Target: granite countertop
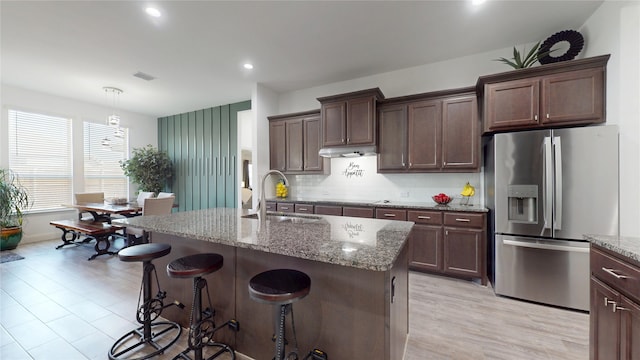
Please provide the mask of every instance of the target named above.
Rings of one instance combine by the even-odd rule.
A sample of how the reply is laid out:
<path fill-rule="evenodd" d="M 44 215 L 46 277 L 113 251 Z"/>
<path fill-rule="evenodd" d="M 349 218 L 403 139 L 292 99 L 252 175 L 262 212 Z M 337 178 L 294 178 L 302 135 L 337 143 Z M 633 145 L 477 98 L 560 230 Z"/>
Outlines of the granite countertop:
<path fill-rule="evenodd" d="M 225 208 L 208 209 L 176 213 L 163 216 L 143 216 L 114 220 L 115 223 L 161 233 L 237 247 L 328 263 L 376 271 L 386 271 L 391 269 L 411 230 L 414 222 L 319 215 L 296 216 L 316 219 L 310 222 L 296 223 L 267 220 L 264 228 L 260 228 L 260 220 L 241 217 L 250 213 L 246 210 Z"/>
<path fill-rule="evenodd" d="M 636 261 L 640 263 L 640 238 L 632 237 L 606 236 L 602 235 L 596 235 L 588 234 L 583 237 L 592 243 L 604 248 L 608 249 L 621 255 Z"/>
<path fill-rule="evenodd" d="M 356 200 L 334 199 L 299 197 L 289 197 L 285 198 L 271 198 L 266 201 L 275 202 L 304 203 L 333 205 L 340 206 L 361 206 L 366 207 L 389 208 L 411 209 L 449 211 L 478 212 L 488 212 L 487 208 L 476 204 L 469 206 L 458 204 L 459 200 L 455 199 L 447 205 L 439 205 L 433 202 L 406 202 L 398 201 L 376 200 Z"/>

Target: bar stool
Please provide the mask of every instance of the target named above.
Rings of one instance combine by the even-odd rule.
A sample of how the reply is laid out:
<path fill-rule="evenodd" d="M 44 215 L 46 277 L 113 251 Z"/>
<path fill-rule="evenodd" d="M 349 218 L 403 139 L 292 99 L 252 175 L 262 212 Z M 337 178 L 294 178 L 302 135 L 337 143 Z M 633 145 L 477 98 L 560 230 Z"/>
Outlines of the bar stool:
<path fill-rule="evenodd" d="M 202 278 L 202 276 L 212 273 L 222 268 L 223 264 L 223 256 L 212 253 L 201 253 L 180 258 L 173 261 L 167 265 L 167 273 L 169 277 L 176 278 L 193 278 L 194 294 L 190 318 L 190 325 L 188 343 L 188 348 L 173 359 L 192 359 L 187 355 L 190 351 L 194 351 L 194 360 L 203 360 L 203 348 L 206 346 L 212 346 L 220 348 L 217 352 L 206 359 L 209 360 L 214 359 L 226 352 L 231 353 L 231 359 L 235 359 L 235 352 L 229 345 L 213 341 L 214 333 L 220 329 L 226 326 L 236 331 L 240 329 L 237 321 L 231 320 L 217 327 L 214 322 L 215 310 L 213 309 L 206 279 Z M 202 288 L 206 288 L 209 304 L 209 306 L 203 310 L 202 305 Z"/>
<path fill-rule="evenodd" d="M 287 360 L 293 354 L 297 360 L 298 353 L 293 314 L 292 303 L 304 298 L 310 291 L 311 279 L 304 273 L 296 270 L 288 269 L 274 269 L 257 274 L 249 281 L 249 293 L 251 298 L 256 301 L 278 306 L 274 309 L 276 312 L 274 318 L 276 322 L 274 327 L 276 331 L 275 340 L 275 360 L 281 360 L 285 358 L 285 348 L 286 344 L 285 335 L 285 319 L 287 314 L 291 313 L 291 321 L 293 333 L 294 345 L 294 351 L 286 355 Z"/>
<path fill-rule="evenodd" d="M 165 307 L 173 305 L 183 306 L 177 302 L 165 306 L 162 301 L 166 296 L 166 292 L 161 290 L 157 275 L 152 260 L 170 254 L 171 246 L 167 244 L 151 243 L 132 246 L 123 249 L 118 252 L 119 260 L 126 262 L 143 262 L 143 276 L 141 286 L 141 296 L 144 303 L 140 304 L 141 298 L 138 299 L 138 309 L 136 317 L 141 326 L 127 333 L 114 343 L 109 352 L 109 358 L 113 360 L 118 359 L 133 359 L 138 360 L 147 359 L 162 353 L 177 341 L 182 330 L 178 323 L 167 321 L 155 321 Z M 152 275 L 155 275 L 158 293 L 154 299 L 151 295 Z M 131 340 L 137 337 L 137 342 L 132 344 Z M 133 357 L 140 353 L 142 357 Z M 165 343 L 162 345 L 158 342 Z"/>

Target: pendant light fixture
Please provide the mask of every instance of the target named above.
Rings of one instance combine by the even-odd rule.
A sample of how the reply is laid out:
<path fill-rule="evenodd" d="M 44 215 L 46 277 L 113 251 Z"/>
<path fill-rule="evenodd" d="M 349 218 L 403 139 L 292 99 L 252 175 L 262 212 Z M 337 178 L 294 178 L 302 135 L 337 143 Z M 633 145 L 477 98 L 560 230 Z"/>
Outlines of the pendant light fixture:
<path fill-rule="evenodd" d="M 103 91 L 104 90 L 107 97 L 111 96 L 112 100 L 112 110 L 111 114 L 107 118 L 107 125 L 117 128 L 120 126 L 120 116 L 116 112 L 117 101 L 119 97 L 123 92 L 122 90 L 114 87 L 103 87 Z"/>

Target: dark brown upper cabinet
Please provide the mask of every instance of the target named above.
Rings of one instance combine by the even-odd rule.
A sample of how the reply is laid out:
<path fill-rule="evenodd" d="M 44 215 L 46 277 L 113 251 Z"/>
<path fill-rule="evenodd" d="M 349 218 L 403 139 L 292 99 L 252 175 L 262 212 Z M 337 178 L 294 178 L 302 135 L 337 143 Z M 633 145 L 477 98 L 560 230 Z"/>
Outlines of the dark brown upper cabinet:
<path fill-rule="evenodd" d="M 348 146 L 363 145 L 375 145 L 376 141 L 376 128 L 375 124 L 376 108 L 376 101 L 384 99 L 384 94 L 377 88 L 354 92 L 318 98 L 321 104 L 321 111 L 322 147 Z"/>
<path fill-rule="evenodd" d="M 474 87 L 468 88 L 456 89 L 389 99 L 380 104 L 378 110 L 378 127 L 379 131 L 378 152 L 378 173 L 427 172 L 479 172 L 479 158 L 480 144 L 479 123 L 477 113 L 477 102 Z"/>
<path fill-rule="evenodd" d="M 282 171 L 284 173 L 296 174 L 315 173 L 328 173 L 330 167 L 326 164 L 327 160 L 321 158 L 318 154 L 321 142 L 320 123 L 320 113 L 317 109 L 313 111 L 267 117 L 269 118 L 270 168 Z"/>
<path fill-rule="evenodd" d="M 536 67 L 480 77 L 475 87 L 481 99 L 484 133 L 581 125 L 605 122 L 605 101 L 606 65 L 610 55 L 544 65 Z"/>

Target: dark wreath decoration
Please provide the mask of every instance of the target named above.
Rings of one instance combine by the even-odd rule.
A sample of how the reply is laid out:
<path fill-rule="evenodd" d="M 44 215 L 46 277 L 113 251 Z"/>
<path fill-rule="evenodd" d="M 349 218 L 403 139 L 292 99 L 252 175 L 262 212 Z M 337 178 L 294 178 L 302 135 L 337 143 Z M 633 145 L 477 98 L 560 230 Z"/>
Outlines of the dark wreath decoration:
<path fill-rule="evenodd" d="M 574 59 L 580 52 L 583 48 L 584 44 L 584 38 L 578 31 L 572 30 L 565 30 L 556 33 L 546 39 L 540 47 L 538 51 L 538 61 L 542 64 L 547 64 L 566 61 Z M 551 56 L 551 48 L 556 44 L 563 41 L 567 41 L 570 45 L 569 49 L 563 54 L 559 56 Z"/>

